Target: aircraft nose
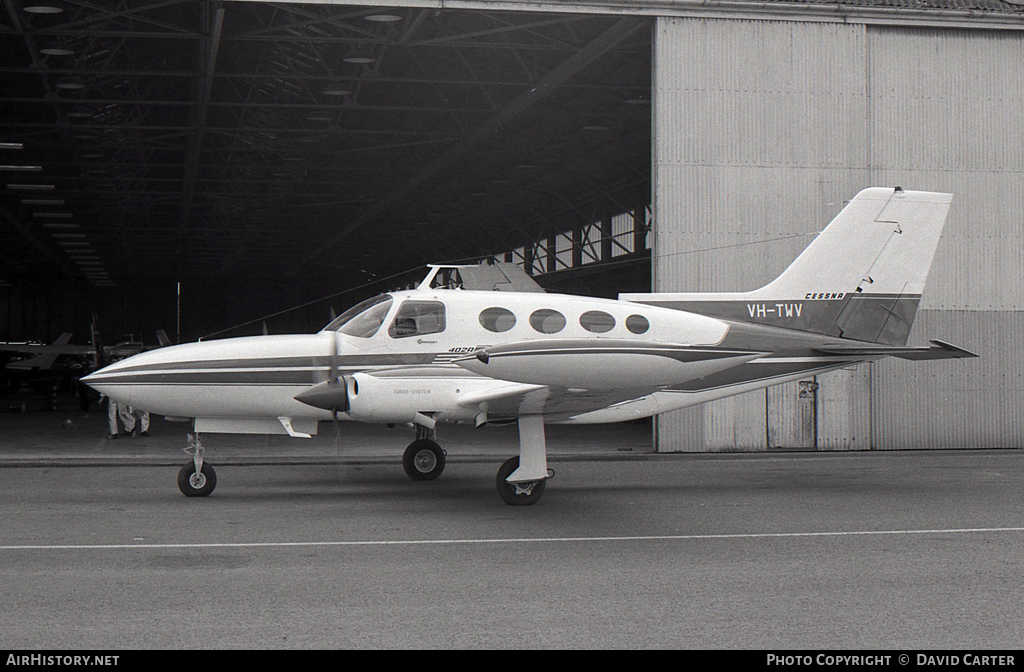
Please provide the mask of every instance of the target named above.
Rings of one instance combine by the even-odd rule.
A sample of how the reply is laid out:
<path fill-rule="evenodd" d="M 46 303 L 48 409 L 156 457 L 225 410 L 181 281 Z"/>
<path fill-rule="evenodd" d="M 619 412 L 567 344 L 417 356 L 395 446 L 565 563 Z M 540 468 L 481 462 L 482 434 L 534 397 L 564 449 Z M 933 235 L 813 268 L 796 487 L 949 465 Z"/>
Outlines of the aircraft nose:
<path fill-rule="evenodd" d="M 121 403 L 128 403 L 128 399 L 130 395 L 130 383 L 126 384 L 122 381 L 118 381 L 116 374 L 117 367 L 111 365 L 97 370 L 82 378 L 81 381 L 104 396 L 115 400 Z"/>
<path fill-rule="evenodd" d="M 81 378 L 86 385 L 106 396 L 120 403 L 129 404 L 133 386 L 138 383 L 146 364 L 149 353 L 141 353 L 136 355 L 121 358 Z"/>

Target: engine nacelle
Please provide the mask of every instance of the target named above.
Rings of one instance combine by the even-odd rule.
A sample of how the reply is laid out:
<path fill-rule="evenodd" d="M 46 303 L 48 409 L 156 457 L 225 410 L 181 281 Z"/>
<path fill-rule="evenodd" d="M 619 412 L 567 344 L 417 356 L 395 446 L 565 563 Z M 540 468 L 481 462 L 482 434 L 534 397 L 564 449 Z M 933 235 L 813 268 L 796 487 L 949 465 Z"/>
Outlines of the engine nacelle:
<path fill-rule="evenodd" d="M 417 413 L 428 415 L 439 421 L 448 422 L 471 421 L 478 411 L 462 408 L 455 403 L 458 396 L 466 391 L 468 380 L 456 378 L 375 375 L 367 373 L 357 373 L 347 377 L 348 415 L 356 421 L 379 423 L 412 423 Z"/>

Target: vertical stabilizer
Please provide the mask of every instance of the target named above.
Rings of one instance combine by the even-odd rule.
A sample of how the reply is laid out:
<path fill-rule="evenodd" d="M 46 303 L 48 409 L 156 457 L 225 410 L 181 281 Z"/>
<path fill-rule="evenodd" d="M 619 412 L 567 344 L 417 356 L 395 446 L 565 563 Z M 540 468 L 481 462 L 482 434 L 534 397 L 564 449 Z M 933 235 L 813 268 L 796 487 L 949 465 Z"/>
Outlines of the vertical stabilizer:
<path fill-rule="evenodd" d="M 700 293 L 622 294 L 619 299 L 675 308 L 726 319 L 774 326 L 884 344 L 903 345 L 909 334 L 952 199 L 951 194 L 905 190 L 898 188 L 869 188 L 860 192 L 776 280 L 751 292 Z"/>

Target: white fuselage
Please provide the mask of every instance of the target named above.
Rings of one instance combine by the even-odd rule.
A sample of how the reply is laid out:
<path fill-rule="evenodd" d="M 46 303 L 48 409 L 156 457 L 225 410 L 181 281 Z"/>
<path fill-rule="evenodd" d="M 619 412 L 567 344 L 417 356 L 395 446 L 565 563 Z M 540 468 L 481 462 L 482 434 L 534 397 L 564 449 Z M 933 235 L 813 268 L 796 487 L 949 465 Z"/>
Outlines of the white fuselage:
<path fill-rule="evenodd" d="M 270 428 L 281 418 L 308 423 L 332 418 L 334 412 L 297 401 L 294 396 L 336 374 L 358 384 L 358 395 L 345 417 L 370 422 L 409 422 L 415 413 L 426 413 L 442 423 L 474 420 L 494 395 L 525 393 L 540 387 L 569 388 L 570 392 L 619 390 L 619 401 L 647 396 L 654 388 L 708 373 L 708 363 L 669 360 L 629 348 L 660 343 L 689 346 L 716 346 L 729 331 L 727 322 L 680 311 L 620 301 L 551 294 L 450 290 L 413 290 L 394 293 L 380 324 L 368 337 L 365 329 L 356 335 L 325 330 L 315 334 L 256 336 L 184 344 L 146 352 L 112 364 L 85 380 L 94 388 L 120 402 L 151 413 L 187 418 L 271 418 Z M 491 377 L 487 367 L 473 358 L 473 353 L 508 344 L 578 343 L 623 344 L 624 348 L 568 350 L 550 358 L 527 351 L 501 370 L 501 377 Z M 538 414 L 544 414 L 545 394 L 534 394 L 530 403 L 539 403 Z M 413 322 L 430 323 L 418 331 Z M 626 417 L 641 415 L 635 407 Z M 506 362 L 495 357 L 495 367 Z M 401 316 L 415 313 L 413 321 Z"/>

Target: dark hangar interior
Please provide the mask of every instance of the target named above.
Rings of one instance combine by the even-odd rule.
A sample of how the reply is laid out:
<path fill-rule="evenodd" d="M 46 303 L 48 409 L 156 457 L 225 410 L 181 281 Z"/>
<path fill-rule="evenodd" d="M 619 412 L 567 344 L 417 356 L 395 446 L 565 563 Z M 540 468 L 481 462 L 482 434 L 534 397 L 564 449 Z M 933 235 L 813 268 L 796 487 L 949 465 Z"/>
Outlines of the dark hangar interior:
<path fill-rule="evenodd" d="M 651 188 L 651 19 L 642 17 L 258 2 L 3 0 L 0 9 L 0 236 L 0 340 L 51 339 L 70 330 L 84 344 L 95 311 L 111 342 L 130 332 L 150 343 L 157 328 L 182 342 L 206 336 L 317 331 L 329 318 L 364 297 L 416 281 L 426 263 L 529 259 L 542 285 L 557 291 L 609 296 L 650 287 L 650 260 L 642 241 L 648 223 Z M 610 219 L 626 212 L 635 218 L 634 246 L 612 248 Z"/>

